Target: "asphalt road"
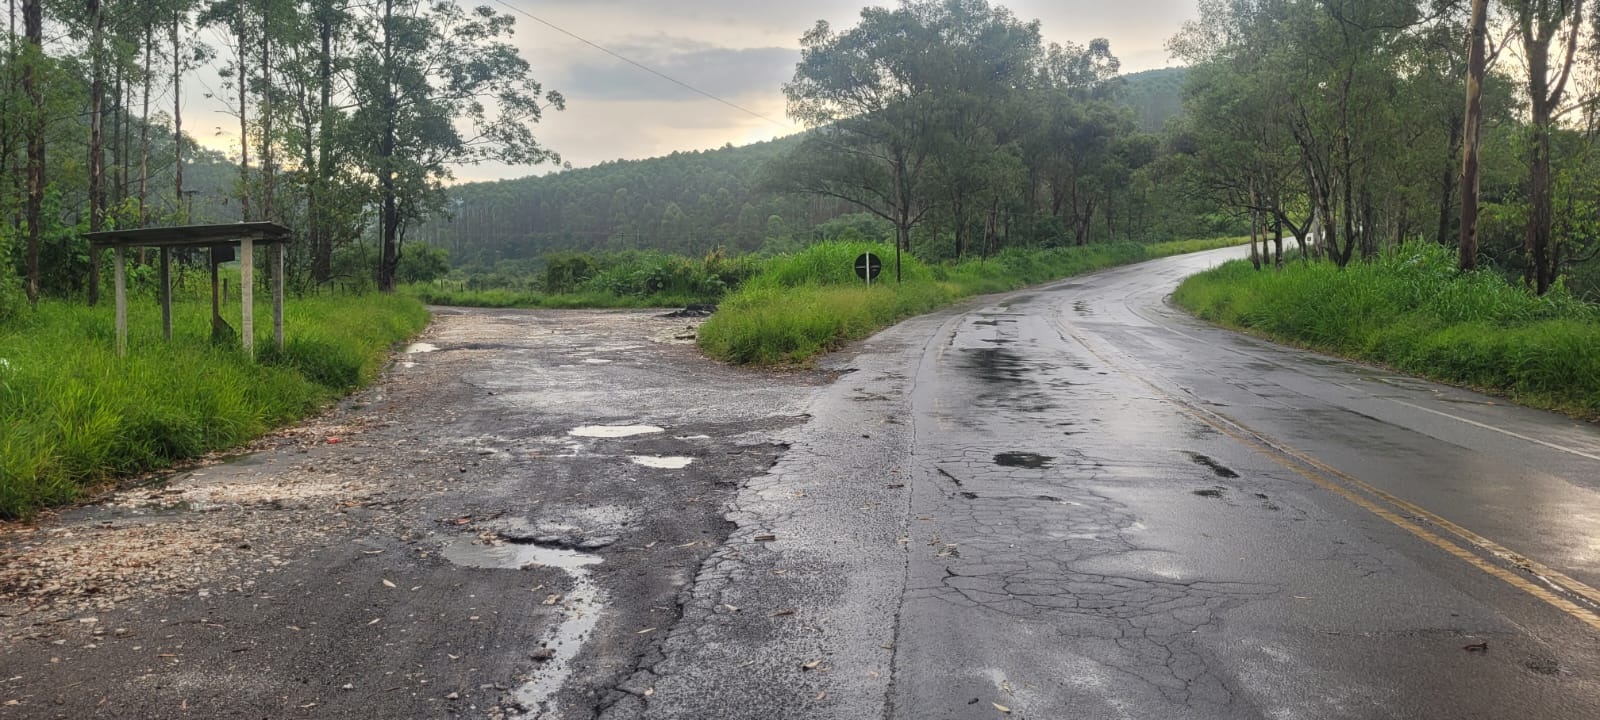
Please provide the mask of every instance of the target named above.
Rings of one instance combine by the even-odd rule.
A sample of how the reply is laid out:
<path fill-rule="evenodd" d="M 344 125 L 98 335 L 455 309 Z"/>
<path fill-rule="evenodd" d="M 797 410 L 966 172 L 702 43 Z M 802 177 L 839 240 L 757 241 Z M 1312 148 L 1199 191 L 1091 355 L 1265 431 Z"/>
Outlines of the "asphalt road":
<path fill-rule="evenodd" d="M 1599 584 L 1600 434 L 1594 427 L 1465 391 L 1274 345 L 1205 326 L 1166 304 L 1180 278 L 1240 252 L 1227 250 L 1123 268 L 969 305 L 902 324 L 836 359 L 849 374 L 813 399 L 810 422 L 787 433 L 790 450 L 769 475 L 746 486 L 730 517 L 741 525 L 701 570 L 690 604 L 646 679 L 653 691 L 645 707 L 613 717 L 700 718 L 1571 718 L 1600 718 Z"/>
<path fill-rule="evenodd" d="M 724 367 L 693 352 L 691 321 L 638 312 L 439 311 L 435 325 L 374 386 L 325 416 L 225 457 L 27 526 L 0 527 L 0 718 L 531 718 L 565 720 L 1272 718 L 1600 718 L 1600 432 L 1587 424 L 1206 327 L 1165 303 L 1180 278 L 1241 252 L 1236 249 L 1156 261 L 970 303 L 904 323 L 826 360 L 820 372 L 769 373 Z"/>

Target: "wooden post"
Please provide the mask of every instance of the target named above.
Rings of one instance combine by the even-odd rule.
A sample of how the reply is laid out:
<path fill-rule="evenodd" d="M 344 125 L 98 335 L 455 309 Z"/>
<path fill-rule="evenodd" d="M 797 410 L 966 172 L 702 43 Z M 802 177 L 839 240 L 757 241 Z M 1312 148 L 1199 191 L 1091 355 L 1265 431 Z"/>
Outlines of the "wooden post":
<path fill-rule="evenodd" d="M 160 302 L 162 313 L 163 336 L 166 341 L 171 341 L 173 329 L 172 304 L 172 295 L 170 265 L 171 251 L 169 247 L 162 246 L 159 250 L 159 264 Z"/>
<path fill-rule="evenodd" d="M 241 335 L 243 347 L 247 355 L 254 357 L 253 336 L 254 317 L 253 312 L 253 259 L 254 243 L 252 238 L 246 237 L 240 241 L 240 255 L 239 259 L 241 276 L 240 292 L 241 306 Z"/>
<path fill-rule="evenodd" d="M 215 339 L 221 316 L 220 312 L 219 273 L 220 259 L 218 255 L 220 246 L 213 245 L 208 250 L 208 254 L 211 284 L 212 330 L 212 335 Z"/>
<path fill-rule="evenodd" d="M 116 350 L 119 357 L 126 355 L 127 347 L 127 311 L 125 257 L 125 250 L 119 246 L 114 249 L 115 297 L 115 316 Z"/>
<path fill-rule="evenodd" d="M 274 341 L 277 349 L 281 351 L 285 344 L 284 332 L 285 268 L 285 261 L 286 249 L 285 244 L 279 242 L 273 246 L 273 307 Z"/>

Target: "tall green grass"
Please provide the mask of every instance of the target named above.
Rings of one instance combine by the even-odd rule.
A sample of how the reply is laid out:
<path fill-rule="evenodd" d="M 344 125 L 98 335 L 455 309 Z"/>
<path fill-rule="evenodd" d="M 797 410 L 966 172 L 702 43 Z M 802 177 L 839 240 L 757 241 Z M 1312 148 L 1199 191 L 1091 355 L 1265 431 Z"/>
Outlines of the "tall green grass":
<path fill-rule="evenodd" d="M 1335 354 L 1381 363 L 1405 372 L 1506 394 L 1527 404 L 1600 418 L 1600 309 L 1573 297 L 1560 288 L 1542 298 L 1490 271 L 1458 273 L 1452 249 L 1422 243 L 1405 246 L 1370 264 L 1356 264 L 1341 270 L 1327 263 L 1293 264 L 1280 272 L 1257 272 L 1246 262 L 1230 263 L 1186 280 L 1174 294 L 1175 301 L 1204 319 Z"/>
<path fill-rule="evenodd" d="M 83 490 L 122 475 L 154 469 L 216 450 L 236 446 L 307 414 L 377 376 L 391 345 L 418 332 L 429 321 L 427 311 L 413 299 L 385 296 L 294 299 L 286 307 L 287 343 L 280 352 L 272 344 L 269 305 L 257 307 L 259 362 L 248 359 L 235 343 L 214 344 L 210 341 L 209 304 L 185 301 L 176 305 L 174 341 L 162 342 L 159 313 L 151 300 L 135 301 L 130 309 L 130 345 L 127 357 L 116 357 L 111 309 L 48 300 L 16 322 L 0 327 L 0 518 L 26 517 L 41 507 L 73 501 Z M 237 324 L 237 303 L 223 314 Z"/>
<path fill-rule="evenodd" d="M 1010 249 L 992 258 L 929 266 L 909 254 L 902 255 L 901 282 L 894 282 L 894 246 L 855 242 L 820 243 L 798 253 L 771 259 L 764 271 L 724 300 L 716 314 L 699 330 L 699 347 L 708 355 L 735 363 L 769 365 L 803 362 L 911 316 L 926 313 L 967 296 L 1005 291 L 1100 269 L 1170 255 L 1239 244 L 1238 238 L 1146 245 L 1119 243 L 1042 250 Z M 853 272 L 853 260 L 869 250 L 886 261 L 882 281 L 869 289 Z"/>

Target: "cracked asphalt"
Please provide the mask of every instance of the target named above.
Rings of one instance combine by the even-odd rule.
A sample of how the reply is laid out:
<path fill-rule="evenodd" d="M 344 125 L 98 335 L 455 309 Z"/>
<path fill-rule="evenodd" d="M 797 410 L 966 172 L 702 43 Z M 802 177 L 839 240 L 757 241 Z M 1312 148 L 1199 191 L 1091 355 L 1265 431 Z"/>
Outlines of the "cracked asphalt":
<path fill-rule="evenodd" d="M 1167 293 L 1186 275 L 1240 253 L 1235 249 L 1147 263 L 974 303 L 904 323 L 833 359 L 844 378 L 817 393 L 809 422 L 782 435 L 791 448 L 768 475 L 746 486 L 729 517 L 740 526 L 702 568 L 684 615 L 648 677 L 653 695 L 608 717 L 675 718 L 1600 718 L 1600 622 L 1594 613 L 1600 435 L 1590 426 L 1461 390 L 1277 346 L 1202 325 L 1166 304 Z"/>
<path fill-rule="evenodd" d="M 690 321 L 636 312 L 444 311 L 380 384 L 323 418 L 265 441 L 244 457 L 208 464 L 27 528 L 8 528 L 0 548 L 0 718 L 154 717 L 523 718 L 627 720 L 1085 718 L 1600 718 L 1600 432 L 1588 424 L 1207 327 L 1166 303 L 1180 278 L 1242 252 L 1232 249 L 1145 263 L 968 303 L 897 326 L 825 360 L 820 371 L 769 373 L 727 368 L 693 354 Z"/>

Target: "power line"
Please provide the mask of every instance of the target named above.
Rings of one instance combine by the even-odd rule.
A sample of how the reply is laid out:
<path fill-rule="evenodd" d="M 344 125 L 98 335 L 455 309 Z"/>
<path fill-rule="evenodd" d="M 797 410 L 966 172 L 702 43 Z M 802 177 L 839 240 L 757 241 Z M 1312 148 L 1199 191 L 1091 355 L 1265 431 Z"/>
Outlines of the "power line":
<path fill-rule="evenodd" d="M 495 0 L 496 3 L 615 58 L 676 85 L 729 107 L 788 130 L 791 126 L 694 86 L 625 56 L 567 30 L 510 3 L 505 0 Z"/>

